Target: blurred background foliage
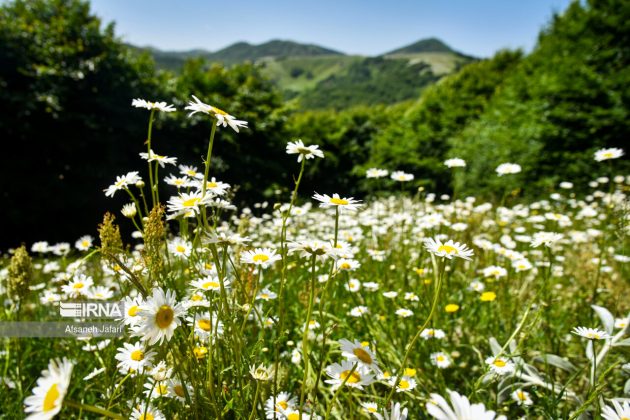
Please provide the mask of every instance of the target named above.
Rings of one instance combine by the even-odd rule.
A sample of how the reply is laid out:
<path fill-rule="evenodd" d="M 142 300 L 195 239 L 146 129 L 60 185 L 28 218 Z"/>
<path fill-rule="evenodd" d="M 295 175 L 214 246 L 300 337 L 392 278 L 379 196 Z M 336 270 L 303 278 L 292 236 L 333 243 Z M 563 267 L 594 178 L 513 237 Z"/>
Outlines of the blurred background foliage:
<path fill-rule="evenodd" d="M 322 147 L 327 157 L 308 166 L 303 191 L 364 196 L 372 186 L 363 180 L 366 169 L 373 166 L 409 171 L 417 176 L 414 185 L 449 194 L 455 184 L 459 193 L 498 198 L 506 188 L 519 187 L 523 196 L 534 197 L 548 193 L 562 180 L 574 181 L 577 191 L 586 191 L 588 179 L 608 174 L 608 166 L 594 163 L 593 152 L 600 147 L 627 147 L 630 133 L 630 2 L 623 0 L 576 1 L 542 30 L 537 46 L 529 55 L 519 51 L 500 51 L 487 60 L 475 60 L 419 91 L 418 79 L 403 83 L 409 77 L 432 78 L 431 72 L 411 73 L 397 63 L 371 61 L 375 76 L 369 80 L 358 70 L 337 81 L 335 92 L 312 92 L 302 105 L 299 100 L 288 100 L 256 63 L 222 65 L 191 57 L 177 73 L 157 69 L 151 55 L 131 49 L 116 36 L 113 24 L 105 24 L 90 11 L 89 3 L 79 0 L 35 0 L 5 2 L 0 8 L 0 134 L 4 153 L 0 170 L 2 205 L 0 245 L 4 247 L 37 240 L 66 241 L 94 231 L 105 210 L 118 212 L 126 197 L 106 199 L 102 191 L 121 173 L 145 168 L 137 153 L 144 151 L 148 112 L 130 107 L 132 98 L 172 102 L 181 112 L 160 116 L 154 131 L 154 150 L 200 167 L 211 125 L 206 118 L 186 118 L 182 109 L 193 94 L 249 123 L 250 128 L 237 135 L 230 130 L 220 130 L 213 175 L 237 187 L 236 203 L 286 199 L 296 169 L 295 158 L 284 155 L 285 142 L 299 138 Z M 505 160 L 522 164 L 523 172 L 515 177 L 495 177 L 494 168 Z M 451 156 L 466 159 L 469 167 L 453 178 L 442 162 Z M 374 104 L 374 94 L 363 100 L 350 94 L 362 86 L 388 101 Z M 616 172 L 629 172 L 628 159 L 615 163 Z M 312 110 L 307 101 L 329 103 L 329 108 Z M 173 168 L 160 174 L 177 172 Z"/>

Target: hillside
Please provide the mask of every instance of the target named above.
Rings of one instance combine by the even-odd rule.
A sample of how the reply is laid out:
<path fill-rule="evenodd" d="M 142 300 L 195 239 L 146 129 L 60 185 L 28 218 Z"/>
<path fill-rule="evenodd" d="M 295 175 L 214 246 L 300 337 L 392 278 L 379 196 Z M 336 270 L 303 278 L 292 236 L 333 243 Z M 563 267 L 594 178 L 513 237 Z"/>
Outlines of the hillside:
<path fill-rule="evenodd" d="M 344 107 L 361 104 L 393 103 L 417 97 L 422 89 L 475 59 L 453 49 L 439 39 L 430 37 L 375 57 L 347 55 L 333 49 L 311 44 L 303 44 L 290 41 L 274 40 L 258 45 L 241 42 L 236 43 L 215 52 L 196 50 L 174 52 L 148 48 L 138 48 L 138 50 L 149 52 L 154 58 L 158 67 L 177 72 L 189 58 L 200 57 L 208 61 L 231 65 L 249 61 L 259 64 L 264 74 L 274 82 L 284 93 L 287 99 L 298 98 L 303 108 Z"/>

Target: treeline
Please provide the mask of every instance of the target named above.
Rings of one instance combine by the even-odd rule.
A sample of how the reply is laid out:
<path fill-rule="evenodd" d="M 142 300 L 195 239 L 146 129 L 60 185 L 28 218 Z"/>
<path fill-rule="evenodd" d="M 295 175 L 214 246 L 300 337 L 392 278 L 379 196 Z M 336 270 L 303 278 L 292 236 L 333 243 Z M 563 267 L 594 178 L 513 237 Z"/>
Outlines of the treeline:
<path fill-rule="evenodd" d="M 490 59 L 469 64 L 425 90 L 418 99 L 390 106 L 361 106 L 340 110 L 302 111 L 292 102 L 285 102 L 275 86 L 254 65 L 210 66 L 202 60 L 189 60 L 179 75 L 157 70 L 150 56 L 133 54 L 116 36 L 113 25 L 104 25 L 83 0 L 22 0 L 5 3 L 0 9 L 0 134 L 5 158 L 0 170 L 0 192 L 4 206 L 0 224 L 2 246 L 16 245 L 20 240 L 68 240 L 93 230 L 106 209 L 117 211 L 125 201 L 123 196 L 106 200 L 102 192 L 119 174 L 145 168 L 137 154 L 145 149 L 147 113 L 130 107 L 132 97 L 168 101 L 181 110 L 174 115 L 161 116 L 155 128 L 153 144 L 157 153 L 178 157 L 181 163 L 201 165 L 209 131 L 209 120 L 185 117 L 183 110 L 192 93 L 249 123 L 250 128 L 237 135 L 228 130 L 221 130 L 216 148 L 215 175 L 222 180 L 238 186 L 236 201 L 274 200 L 291 186 L 295 162 L 283 152 L 287 141 L 298 138 L 320 145 L 327 157 L 310 166 L 305 181 L 305 191 L 364 195 L 369 187 L 362 181 L 366 169 L 372 166 L 405 170 L 416 175 L 415 185 L 441 192 L 450 192 L 454 182 L 442 162 L 449 157 L 462 157 L 469 165 L 456 179 L 458 191 L 490 196 L 509 187 L 521 187 L 524 194 L 542 194 L 561 180 L 573 180 L 578 188 L 585 188 L 586 180 L 604 172 L 592 162 L 592 152 L 601 147 L 625 147 L 630 131 L 628 112 L 630 69 L 630 3 L 620 0 L 591 0 L 583 4 L 576 2 L 547 26 L 532 54 L 503 50 Z M 494 167 L 505 160 L 522 164 L 523 172 L 515 177 L 494 177 Z"/>

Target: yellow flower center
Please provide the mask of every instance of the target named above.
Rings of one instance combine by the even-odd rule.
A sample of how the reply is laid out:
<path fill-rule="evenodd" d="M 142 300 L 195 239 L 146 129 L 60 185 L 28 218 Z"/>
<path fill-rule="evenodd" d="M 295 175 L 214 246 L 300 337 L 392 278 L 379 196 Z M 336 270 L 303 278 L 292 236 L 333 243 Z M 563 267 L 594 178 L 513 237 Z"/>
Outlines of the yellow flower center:
<path fill-rule="evenodd" d="M 357 371 L 351 373 L 351 371 L 350 370 L 346 370 L 342 372 L 341 371 L 340 378 L 342 381 L 346 381 L 348 383 L 358 383 L 361 379 L 361 378 L 360 374 L 356 372 Z"/>
<path fill-rule="evenodd" d="M 82 243 L 83 248 L 84 247 L 87 247 L 91 244 L 86 240 L 85 239 Z"/>
<path fill-rule="evenodd" d="M 609 152 L 607 152 L 603 154 L 603 157 L 608 158 L 613 158 L 613 153 Z"/>
<path fill-rule="evenodd" d="M 284 410 L 286 410 L 288 407 L 288 403 L 285 401 L 277 401 L 277 407 L 279 407 Z"/>
<path fill-rule="evenodd" d="M 518 400 L 525 401 L 527 398 L 523 392 L 522 391 L 518 391 L 517 393 L 517 397 L 520 399 Z"/>
<path fill-rule="evenodd" d="M 181 385 L 175 385 L 173 388 L 174 393 L 178 396 L 183 398 L 185 396 L 183 386 Z"/>
<path fill-rule="evenodd" d="M 215 182 L 210 182 L 212 181 L 208 182 L 207 183 L 207 188 L 214 188 L 218 187 L 218 184 Z"/>
<path fill-rule="evenodd" d="M 84 283 L 80 282 L 73 285 L 74 290 L 75 289 L 82 289 L 84 287 Z"/>
<path fill-rule="evenodd" d="M 193 351 L 196 357 L 197 358 L 199 359 L 204 358 L 208 350 L 207 348 L 202 346 L 203 347 L 195 347 Z"/>
<path fill-rule="evenodd" d="M 299 420 L 299 413 L 290 413 L 287 417 L 288 420 Z"/>
<path fill-rule="evenodd" d="M 209 281 L 202 284 L 202 286 L 204 289 L 215 288 L 219 287 L 221 285 L 217 282 L 213 281 Z"/>
<path fill-rule="evenodd" d="M 199 301 L 203 300 L 203 297 L 199 295 L 195 294 L 196 295 L 191 296 L 191 300 L 194 301 Z"/>
<path fill-rule="evenodd" d="M 352 266 L 348 263 L 345 262 L 341 264 L 339 268 L 342 270 L 349 270 L 351 267 Z"/>
<path fill-rule="evenodd" d="M 205 331 L 211 331 L 212 327 L 210 320 L 206 319 L 201 319 L 197 321 L 197 325 L 200 326 L 198 327 Z"/>
<path fill-rule="evenodd" d="M 186 250 L 186 248 L 182 245 L 177 245 L 176 250 L 177 252 L 184 253 Z"/>
<path fill-rule="evenodd" d="M 494 365 L 495 366 L 501 368 L 506 366 L 506 362 L 504 360 L 500 359 L 495 359 L 493 363 Z"/>
<path fill-rule="evenodd" d="M 368 352 L 361 348 L 356 348 L 354 349 L 353 350 L 353 354 L 361 361 L 366 364 L 371 364 L 374 362 Z"/>
<path fill-rule="evenodd" d="M 264 293 L 259 296 L 263 299 L 268 299 L 269 297 L 269 295 L 265 293 Z"/>
<path fill-rule="evenodd" d="M 344 199 L 336 198 L 331 198 L 330 201 L 331 204 L 340 205 L 348 205 L 349 203 L 349 201 Z"/>
<path fill-rule="evenodd" d="M 442 355 L 438 355 L 436 358 L 437 361 L 440 362 L 441 362 L 445 360 L 445 357 Z"/>
<path fill-rule="evenodd" d="M 182 201 L 182 206 L 187 207 L 193 207 L 197 205 L 199 203 L 200 199 L 201 198 L 195 197 Z"/>
<path fill-rule="evenodd" d="M 253 256 L 252 259 L 255 262 L 265 262 L 269 260 L 269 258 L 267 255 L 263 254 L 257 254 Z"/>
<path fill-rule="evenodd" d="M 402 389 L 408 389 L 410 387 L 410 383 L 406 380 L 402 379 L 401 380 L 399 383 L 399 388 Z"/>
<path fill-rule="evenodd" d="M 438 247 L 437 251 L 439 252 L 443 252 L 449 254 L 457 254 L 457 248 L 454 247 L 449 245 L 442 245 Z"/>
<path fill-rule="evenodd" d="M 162 305 L 159 309 L 155 317 L 155 320 L 159 328 L 164 329 L 170 326 L 173 321 L 174 317 L 174 311 L 170 306 L 166 305 Z"/>
<path fill-rule="evenodd" d="M 43 412 L 47 412 L 56 408 L 56 402 L 60 395 L 58 388 L 58 383 L 54 383 L 48 390 L 44 398 L 42 410 Z"/>
<path fill-rule="evenodd" d="M 416 369 L 410 368 L 405 368 L 404 374 L 406 375 L 404 376 L 415 376 L 416 372 Z"/>
<path fill-rule="evenodd" d="M 142 350 L 134 350 L 131 354 L 130 356 L 132 360 L 136 361 L 140 361 L 144 359 L 144 354 Z"/>
<path fill-rule="evenodd" d="M 146 414 L 141 415 L 140 420 L 154 420 L 154 418 L 153 414 L 149 413 L 144 413 Z"/>
<path fill-rule="evenodd" d="M 374 407 L 367 407 L 367 411 L 371 413 L 376 413 L 377 411 L 378 410 Z"/>
<path fill-rule="evenodd" d="M 212 105 L 212 109 L 215 114 L 223 115 L 224 116 L 228 115 L 230 114 L 226 114 L 228 113 L 220 109 L 213 106 Z"/>
<path fill-rule="evenodd" d="M 127 313 L 128 313 L 128 315 L 133 317 L 137 316 L 137 315 L 139 311 L 139 307 L 137 305 L 133 305 L 135 306 L 130 307 Z"/>

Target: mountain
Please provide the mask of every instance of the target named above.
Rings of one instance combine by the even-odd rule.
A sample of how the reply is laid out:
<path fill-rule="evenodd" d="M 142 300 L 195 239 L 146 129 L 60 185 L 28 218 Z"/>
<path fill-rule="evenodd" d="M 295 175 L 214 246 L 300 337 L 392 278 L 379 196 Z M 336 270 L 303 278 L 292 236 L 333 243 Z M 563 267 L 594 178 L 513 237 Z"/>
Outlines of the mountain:
<path fill-rule="evenodd" d="M 279 59 L 285 57 L 298 57 L 345 56 L 341 52 L 312 44 L 304 44 L 291 41 L 279 40 L 273 40 L 257 45 L 244 42 L 238 42 L 215 52 L 211 52 L 203 49 L 197 49 L 185 51 L 166 51 L 151 47 L 140 47 L 129 45 L 133 50 L 140 52 L 147 52 L 153 56 L 158 68 L 177 71 L 181 68 L 186 60 L 190 58 L 200 57 L 212 62 L 218 62 L 228 65 L 249 61 L 256 62 L 262 60 Z"/>
<path fill-rule="evenodd" d="M 384 54 L 385 56 L 389 55 L 402 54 L 425 53 L 450 53 L 459 54 L 449 46 L 442 41 L 436 38 L 427 38 L 429 39 L 424 39 L 400 48 L 391 51 Z"/>
<path fill-rule="evenodd" d="M 261 59 L 285 57 L 294 57 L 332 55 L 340 56 L 345 54 L 337 51 L 312 44 L 303 44 L 291 41 L 277 40 L 272 40 L 265 43 L 257 45 L 253 45 L 246 42 L 238 42 L 218 51 L 207 55 L 208 59 L 215 61 L 220 61 L 228 64 L 245 61 L 257 61 Z"/>
<path fill-rule="evenodd" d="M 139 51 L 147 52 L 154 57 L 157 67 L 173 71 L 179 71 L 187 59 L 201 57 L 208 61 L 230 65 L 250 61 L 260 65 L 264 74 L 278 85 L 288 99 L 298 98 L 302 106 L 308 108 L 334 107 L 339 108 L 359 104 L 392 103 L 417 97 L 423 89 L 445 75 L 476 59 L 458 52 L 437 38 L 428 38 L 375 57 L 350 55 L 325 47 L 282 40 L 273 40 L 257 45 L 244 42 L 239 42 L 214 52 L 199 49 L 187 51 L 163 51 L 153 48 L 131 47 Z"/>

